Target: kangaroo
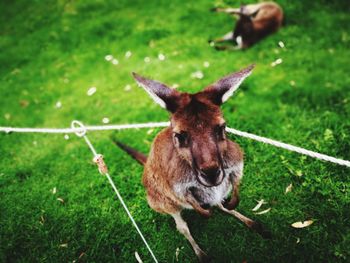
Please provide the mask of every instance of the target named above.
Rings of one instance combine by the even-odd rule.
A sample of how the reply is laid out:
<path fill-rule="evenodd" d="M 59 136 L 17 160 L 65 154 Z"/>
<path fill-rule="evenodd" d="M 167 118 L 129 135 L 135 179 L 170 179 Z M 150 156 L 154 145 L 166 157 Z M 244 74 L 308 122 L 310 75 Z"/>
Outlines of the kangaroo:
<path fill-rule="evenodd" d="M 115 143 L 144 166 L 143 181 L 147 194 L 148 205 L 157 212 L 171 215 L 175 221 L 178 231 L 184 235 L 192 246 L 200 262 L 208 262 L 210 257 L 201 249 L 192 236 L 186 223 L 181 216 L 181 210 L 186 209 L 193 209 L 205 217 L 210 217 L 212 207 L 216 206 L 221 210 L 236 217 L 250 228 L 255 230 L 264 237 L 269 237 L 269 232 L 263 229 L 262 225 L 248 218 L 233 209 L 239 204 L 239 186 L 243 173 L 243 153 L 238 144 L 228 139 L 225 132 L 226 125 L 220 107 L 235 91 L 246 77 L 250 75 L 254 66 L 252 65 L 242 70 L 229 75 L 210 85 L 202 91 L 194 94 L 184 93 L 168 87 L 160 82 L 144 78 L 134 72 L 133 75 L 138 84 L 151 96 L 156 103 L 171 113 L 170 126 L 162 130 L 155 138 L 148 157 L 119 142 Z M 225 201 L 231 191 L 233 192 L 231 198 Z"/>
<path fill-rule="evenodd" d="M 237 43 L 237 46 L 233 49 L 244 49 L 250 47 L 263 38 L 277 31 L 281 27 L 283 20 L 283 12 L 281 7 L 277 4 L 273 2 L 264 2 L 256 4 L 243 5 L 239 8 L 215 8 L 213 11 L 231 14 L 238 16 L 238 20 L 234 29 L 234 30 L 228 33 L 222 37 L 211 42 L 214 44 L 227 41 L 233 41 Z M 222 50 L 229 49 L 229 47 L 221 46 L 216 46 L 217 49 Z"/>

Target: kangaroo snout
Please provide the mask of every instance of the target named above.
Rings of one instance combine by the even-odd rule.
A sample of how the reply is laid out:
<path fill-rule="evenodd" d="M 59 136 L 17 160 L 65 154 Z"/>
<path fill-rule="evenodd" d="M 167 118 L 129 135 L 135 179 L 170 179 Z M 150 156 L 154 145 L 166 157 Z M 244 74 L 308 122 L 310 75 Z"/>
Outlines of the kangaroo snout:
<path fill-rule="evenodd" d="M 220 174 L 220 170 L 219 167 L 212 167 L 208 168 L 205 168 L 200 170 L 201 174 L 201 175 L 206 176 L 209 178 L 217 179 L 215 178 Z"/>
<path fill-rule="evenodd" d="M 225 174 L 223 170 L 217 166 L 213 167 L 212 167 L 201 169 L 199 169 L 199 172 L 197 177 L 197 181 L 201 184 L 207 187 L 212 187 L 217 186 L 221 184 L 225 176 Z"/>

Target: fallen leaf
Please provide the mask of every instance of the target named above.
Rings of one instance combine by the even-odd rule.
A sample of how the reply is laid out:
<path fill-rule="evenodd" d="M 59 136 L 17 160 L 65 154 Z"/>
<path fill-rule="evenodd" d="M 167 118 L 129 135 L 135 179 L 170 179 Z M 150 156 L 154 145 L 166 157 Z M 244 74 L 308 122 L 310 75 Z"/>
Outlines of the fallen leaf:
<path fill-rule="evenodd" d="M 165 59 L 165 55 L 161 53 L 158 55 L 158 59 L 161 61 L 164 61 Z"/>
<path fill-rule="evenodd" d="M 295 228 L 304 228 L 310 226 L 312 223 L 313 225 L 313 220 L 309 220 L 305 221 L 301 222 L 301 221 L 293 223 L 291 226 Z"/>
<path fill-rule="evenodd" d="M 63 248 L 67 248 L 68 247 L 68 243 L 65 243 L 58 245 Z"/>
<path fill-rule="evenodd" d="M 280 58 L 277 59 L 273 62 L 271 64 L 272 67 L 276 67 L 275 66 L 280 64 L 284 61 Z"/>
<path fill-rule="evenodd" d="M 285 46 L 285 44 L 281 41 L 279 41 L 278 44 L 280 48 L 284 48 Z"/>
<path fill-rule="evenodd" d="M 39 223 L 42 225 L 44 225 L 45 221 L 45 218 L 42 216 L 41 215 Z"/>
<path fill-rule="evenodd" d="M 20 103 L 21 107 L 25 108 L 29 105 L 29 101 L 25 100 L 21 100 Z"/>
<path fill-rule="evenodd" d="M 62 203 L 64 203 L 64 200 L 62 198 L 58 198 L 56 199 Z"/>
<path fill-rule="evenodd" d="M 92 96 L 97 90 L 97 88 L 96 87 L 92 87 L 88 89 L 87 94 L 88 96 Z"/>
<path fill-rule="evenodd" d="M 180 250 L 177 246 L 175 254 L 176 258 L 177 263 L 178 262 L 178 258 L 180 251 Z"/>
<path fill-rule="evenodd" d="M 257 215 L 259 215 L 267 213 L 272 209 L 270 208 L 267 209 L 260 212 L 254 213 Z"/>
<path fill-rule="evenodd" d="M 62 104 L 59 100 L 57 103 L 56 101 L 55 107 L 57 108 L 61 108 L 62 106 Z"/>
<path fill-rule="evenodd" d="M 113 58 L 113 56 L 111 55 L 106 55 L 105 58 L 106 61 L 111 61 Z"/>
<path fill-rule="evenodd" d="M 124 88 L 125 91 L 130 91 L 131 89 L 132 88 L 130 84 L 127 84 Z"/>
<path fill-rule="evenodd" d="M 292 183 L 288 185 L 285 190 L 285 193 L 291 192 L 293 187 Z"/>
<path fill-rule="evenodd" d="M 127 58 L 130 58 L 132 56 L 132 52 L 131 51 L 127 51 L 125 54 L 126 59 Z"/>
<path fill-rule="evenodd" d="M 258 201 L 258 203 L 252 210 L 252 211 L 256 211 L 260 209 L 259 208 L 264 204 L 266 204 L 268 203 L 263 200 L 265 199 L 260 199 L 262 200 Z"/>
<path fill-rule="evenodd" d="M 204 75 L 202 71 L 195 71 L 197 72 L 193 72 L 191 75 L 192 78 L 203 79 Z"/>

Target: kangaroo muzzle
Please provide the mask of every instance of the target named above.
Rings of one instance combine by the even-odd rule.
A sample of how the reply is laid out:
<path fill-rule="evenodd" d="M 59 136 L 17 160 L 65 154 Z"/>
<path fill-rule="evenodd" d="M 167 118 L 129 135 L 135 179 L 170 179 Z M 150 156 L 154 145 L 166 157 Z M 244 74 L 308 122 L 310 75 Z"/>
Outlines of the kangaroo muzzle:
<path fill-rule="evenodd" d="M 224 169 L 220 168 L 210 168 L 208 169 L 197 170 L 196 173 L 196 178 L 199 183 L 206 187 L 214 187 L 220 185 L 223 181 L 225 177 L 225 173 Z"/>

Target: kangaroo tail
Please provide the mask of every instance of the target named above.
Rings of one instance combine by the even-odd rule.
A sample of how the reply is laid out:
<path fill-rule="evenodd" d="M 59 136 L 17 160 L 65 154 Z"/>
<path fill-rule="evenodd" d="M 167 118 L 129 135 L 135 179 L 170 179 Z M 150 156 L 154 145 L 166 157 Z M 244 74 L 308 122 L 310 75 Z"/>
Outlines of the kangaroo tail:
<path fill-rule="evenodd" d="M 115 144 L 127 153 L 133 158 L 137 161 L 142 165 L 146 165 L 145 164 L 147 160 L 147 156 L 126 145 L 118 141 L 114 141 Z"/>

